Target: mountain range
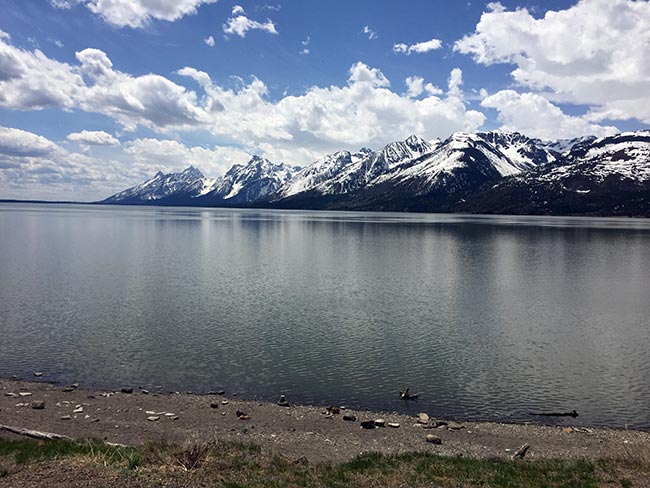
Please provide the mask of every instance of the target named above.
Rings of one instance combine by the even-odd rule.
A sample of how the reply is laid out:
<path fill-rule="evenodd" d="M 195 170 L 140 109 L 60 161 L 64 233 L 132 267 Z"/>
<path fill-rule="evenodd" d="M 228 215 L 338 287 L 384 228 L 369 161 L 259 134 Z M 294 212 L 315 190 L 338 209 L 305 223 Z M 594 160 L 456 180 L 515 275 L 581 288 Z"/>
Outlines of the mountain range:
<path fill-rule="evenodd" d="M 246 165 L 235 165 L 221 177 L 209 179 L 199 170 L 191 166 L 182 172 L 165 174 L 159 172 L 143 183 L 116 194 L 101 202 L 107 204 L 219 206 L 308 209 L 487 213 L 496 214 L 650 216 L 650 131 L 628 132 L 601 138 L 587 137 L 572 140 L 544 141 L 515 132 L 492 131 L 475 133 L 455 133 L 445 140 L 428 141 L 414 135 L 405 140 L 391 143 L 377 151 L 365 148 L 352 152 L 344 150 L 326 156 L 303 168 L 270 161 L 255 155 Z"/>

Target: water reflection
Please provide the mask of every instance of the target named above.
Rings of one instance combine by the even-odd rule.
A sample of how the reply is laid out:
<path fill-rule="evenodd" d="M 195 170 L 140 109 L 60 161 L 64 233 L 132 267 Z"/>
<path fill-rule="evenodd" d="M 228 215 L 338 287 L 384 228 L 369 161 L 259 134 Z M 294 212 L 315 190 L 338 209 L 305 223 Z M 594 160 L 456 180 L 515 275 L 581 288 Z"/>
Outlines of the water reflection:
<path fill-rule="evenodd" d="M 171 389 L 209 390 L 219 388 L 272 399 L 282 390 L 298 401 L 403 410 L 395 392 L 408 384 L 422 394 L 420 406 L 435 415 L 530 421 L 529 409 L 579 409 L 582 423 L 650 426 L 648 372 L 650 367 L 649 292 L 650 222 L 646 220 L 351 213 L 323 212 L 66 206 L 0 205 L 0 333 L 0 375 L 46 370 L 58 380 L 99 386 L 164 384 Z"/>

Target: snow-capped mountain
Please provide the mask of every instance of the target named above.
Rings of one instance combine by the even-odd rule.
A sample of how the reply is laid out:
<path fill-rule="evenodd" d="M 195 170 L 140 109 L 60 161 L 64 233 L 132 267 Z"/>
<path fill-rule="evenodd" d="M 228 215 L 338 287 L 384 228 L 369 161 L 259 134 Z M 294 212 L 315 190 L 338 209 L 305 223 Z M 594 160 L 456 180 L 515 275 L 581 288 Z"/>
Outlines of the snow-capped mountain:
<path fill-rule="evenodd" d="M 256 155 L 246 165 L 235 165 L 222 177 L 210 181 L 192 166 L 181 173 L 158 174 L 146 182 L 109 198 L 104 203 L 137 203 L 229 206 L 258 206 L 284 208 L 419 211 L 452 211 L 503 213 L 521 213 L 650 215 L 650 131 L 625 133 L 603 138 L 585 137 L 568 141 L 540 141 L 515 132 L 493 131 L 473 134 L 457 132 L 445 140 L 428 142 L 416 136 L 388 144 L 377 152 L 365 148 L 357 152 L 340 151 L 325 157 L 302 169 L 282 164 L 275 164 Z"/>
<path fill-rule="evenodd" d="M 201 171 L 191 166 L 181 172 L 164 174 L 160 171 L 150 179 L 141 184 L 128 189 L 114 195 L 106 199 L 101 203 L 140 204 L 154 204 L 162 202 L 171 197 L 182 196 L 189 198 L 197 197 L 210 188 L 214 181 L 205 177 Z"/>
<path fill-rule="evenodd" d="M 394 210 L 410 210 L 412 204 L 419 208 L 421 198 L 431 194 L 430 203 L 436 202 L 435 208 L 448 209 L 460 192 L 478 188 L 487 182 L 494 182 L 506 176 L 517 174 L 557 160 L 557 154 L 542 147 L 540 142 L 517 133 L 507 132 L 488 132 L 476 134 L 458 133 L 454 134 L 446 140 L 430 143 L 414 135 L 405 140 L 389 144 L 376 153 L 372 153 L 354 163 L 342 164 L 333 176 L 301 192 L 295 192 L 296 181 L 289 182 L 292 191 L 281 190 L 275 200 L 277 204 L 290 207 L 329 208 L 351 208 Z M 302 170 L 306 173 L 322 166 L 321 161 Z"/>
<path fill-rule="evenodd" d="M 246 165 L 234 165 L 223 177 L 216 180 L 212 188 L 201 197 L 201 201 L 208 201 L 221 200 L 226 201 L 230 204 L 249 204 L 265 199 L 268 195 L 275 192 L 281 187 L 291 181 L 295 174 L 299 172 L 301 168 L 280 164 L 275 164 L 267 159 L 254 155 Z"/>
<path fill-rule="evenodd" d="M 326 196 L 349 194 L 373 184 L 376 179 L 398 166 L 430 152 L 434 149 L 435 145 L 417 136 L 413 135 L 403 141 L 393 142 L 376 152 L 364 148 L 355 153 L 347 151 L 341 151 L 325 157 L 306 167 L 291 181 L 272 196 L 271 201 L 279 201 L 289 198 L 293 200 Z"/>
<path fill-rule="evenodd" d="M 601 138 L 587 138 L 572 145 L 558 164 L 544 165 L 532 171 L 502 180 L 497 184 L 475 195 L 460 207 L 461 210 L 494 213 L 571 214 L 624 215 L 650 215 L 650 131 L 638 131 Z"/>

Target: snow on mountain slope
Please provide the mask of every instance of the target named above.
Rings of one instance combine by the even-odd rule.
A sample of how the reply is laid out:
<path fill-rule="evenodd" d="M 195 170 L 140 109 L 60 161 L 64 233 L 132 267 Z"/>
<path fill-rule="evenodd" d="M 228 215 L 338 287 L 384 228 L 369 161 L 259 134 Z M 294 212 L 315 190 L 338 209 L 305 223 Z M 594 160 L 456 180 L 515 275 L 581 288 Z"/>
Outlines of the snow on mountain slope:
<path fill-rule="evenodd" d="M 211 190 L 203 195 L 203 199 L 225 200 L 232 204 L 239 203 L 252 203 L 263 199 L 276 191 L 291 180 L 301 168 L 279 164 L 275 164 L 267 159 L 258 156 L 254 156 L 246 165 L 235 165 L 221 178 L 217 179 Z"/>
<path fill-rule="evenodd" d="M 142 203 L 159 201 L 173 196 L 182 195 L 186 196 L 190 198 L 200 195 L 205 189 L 210 187 L 212 180 L 206 179 L 200 170 L 192 166 L 181 172 L 164 174 L 159 171 L 155 176 L 141 184 L 130 188 L 114 195 L 104 200 L 104 203 Z"/>
<path fill-rule="evenodd" d="M 463 186 L 474 185 L 527 171 L 539 165 L 554 161 L 556 157 L 551 152 L 536 146 L 536 141 L 516 133 L 489 132 L 476 134 L 462 133 L 454 134 L 427 156 L 419 158 L 411 164 L 398 167 L 377 179 L 373 184 L 383 184 L 391 182 L 396 185 L 408 185 L 418 196 L 446 185 L 451 189 Z M 454 181 L 454 175 L 462 170 L 463 175 L 462 185 L 457 185 Z"/>

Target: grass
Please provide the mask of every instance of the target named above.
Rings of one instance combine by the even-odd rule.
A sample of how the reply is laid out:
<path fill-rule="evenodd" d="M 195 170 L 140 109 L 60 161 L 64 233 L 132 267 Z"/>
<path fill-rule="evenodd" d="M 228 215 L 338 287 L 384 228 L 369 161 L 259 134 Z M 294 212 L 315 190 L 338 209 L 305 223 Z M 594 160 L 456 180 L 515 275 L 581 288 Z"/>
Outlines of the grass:
<path fill-rule="evenodd" d="M 411 453 L 396 455 L 385 455 L 377 453 L 363 454 L 346 463 L 338 464 L 312 464 L 263 453 L 259 447 L 251 444 L 214 442 L 210 443 L 190 442 L 184 445 L 152 444 L 137 448 L 111 447 L 95 441 L 59 441 L 45 442 L 0 440 L 0 463 L 12 459 L 16 466 L 25 469 L 35 468 L 39 462 L 72 462 L 80 466 L 101 465 L 129 472 L 123 479 L 122 487 L 127 488 L 131 479 L 144 484 L 197 484 L 227 488 L 287 487 L 321 487 L 326 488 L 423 486 L 505 488 L 593 488 L 604 486 L 629 488 L 637 486 L 626 477 L 619 476 L 622 467 L 612 461 L 601 461 L 594 463 L 584 460 L 530 460 L 514 462 L 506 460 L 482 460 L 459 457 L 444 457 L 426 453 Z M 11 478 L 11 468 L 0 468 L 0 476 Z M 629 474 L 633 468 L 626 464 L 622 473 Z"/>

